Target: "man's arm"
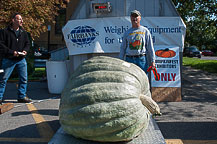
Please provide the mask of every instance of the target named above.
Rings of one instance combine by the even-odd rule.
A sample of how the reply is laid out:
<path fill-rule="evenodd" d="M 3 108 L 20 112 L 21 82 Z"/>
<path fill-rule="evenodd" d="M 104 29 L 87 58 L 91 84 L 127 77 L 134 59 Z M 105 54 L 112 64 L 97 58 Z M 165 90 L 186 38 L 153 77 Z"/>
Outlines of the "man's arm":
<path fill-rule="evenodd" d="M 154 69 L 155 65 L 155 53 L 153 44 L 152 37 L 149 31 L 147 33 L 147 37 L 146 41 L 147 43 L 147 47 L 148 53 L 150 57 L 151 63 L 152 68 Z"/>
<path fill-rule="evenodd" d="M 5 43 L 7 42 L 5 42 L 6 40 L 5 41 L 6 37 L 5 39 L 6 35 L 4 31 L 4 29 L 0 29 L 0 49 L 2 53 L 8 53 L 13 55 L 14 53 L 14 51 L 8 48 Z"/>
<path fill-rule="evenodd" d="M 150 64 L 152 67 L 153 70 L 155 67 L 155 54 L 154 47 L 151 34 L 149 30 L 147 33 L 147 40 L 146 38 L 147 46 L 148 54 L 149 54 L 151 62 L 150 63 Z"/>

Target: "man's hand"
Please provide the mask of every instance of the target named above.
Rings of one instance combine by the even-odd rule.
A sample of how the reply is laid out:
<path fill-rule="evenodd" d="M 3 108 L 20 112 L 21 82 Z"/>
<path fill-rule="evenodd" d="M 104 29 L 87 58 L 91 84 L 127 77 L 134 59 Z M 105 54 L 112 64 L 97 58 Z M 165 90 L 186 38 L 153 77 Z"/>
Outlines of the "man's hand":
<path fill-rule="evenodd" d="M 25 55 L 27 55 L 27 52 L 25 51 L 21 52 Z"/>
<path fill-rule="evenodd" d="M 155 69 L 155 62 L 152 62 L 151 67 L 152 65 L 152 69 Z"/>
<path fill-rule="evenodd" d="M 16 57 L 23 56 L 27 55 L 27 52 L 25 51 L 20 52 L 14 51 L 14 54 L 12 54 Z"/>
<path fill-rule="evenodd" d="M 25 51 L 21 52 L 18 52 L 19 56 L 24 56 L 28 53 Z"/>
<path fill-rule="evenodd" d="M 14 51 L 13 56 L 18 57 L 19 55 L 17 51 Z"/>

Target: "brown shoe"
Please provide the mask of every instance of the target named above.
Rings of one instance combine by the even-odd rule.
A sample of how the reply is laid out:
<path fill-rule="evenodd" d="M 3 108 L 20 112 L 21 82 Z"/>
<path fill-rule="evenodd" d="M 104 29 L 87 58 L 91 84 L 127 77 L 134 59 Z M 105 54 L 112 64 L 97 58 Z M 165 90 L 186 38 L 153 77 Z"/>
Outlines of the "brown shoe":
<path fill-rule="evenodd" d="M 17 99 L 18 103 L 29 103 L 33 101 L 29 98 L 27 97 L 26 97 L 22 98 L 24 99 Z"/>

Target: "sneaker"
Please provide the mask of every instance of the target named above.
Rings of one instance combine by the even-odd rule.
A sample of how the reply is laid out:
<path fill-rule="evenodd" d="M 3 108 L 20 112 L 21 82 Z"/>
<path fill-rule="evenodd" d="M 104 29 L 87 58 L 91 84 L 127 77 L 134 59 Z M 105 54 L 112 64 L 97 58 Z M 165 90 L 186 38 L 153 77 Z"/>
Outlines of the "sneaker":
<path fill-rule="evenodd" d="M 33 101 L 29 98 L 27 97 L 26 97 L 22 98 L 24 99 L 17 99 L 18 103 L 29 103 Z"/>

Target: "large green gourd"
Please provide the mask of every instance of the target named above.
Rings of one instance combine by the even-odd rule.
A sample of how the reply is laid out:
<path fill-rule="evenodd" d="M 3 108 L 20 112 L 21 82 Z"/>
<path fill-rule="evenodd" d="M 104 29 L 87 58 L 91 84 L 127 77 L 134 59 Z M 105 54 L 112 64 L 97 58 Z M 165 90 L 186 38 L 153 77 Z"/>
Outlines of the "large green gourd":
<path fill-rule="evenodd" d="M 149 84 L 146 74 L 136 65 L 120 60 L 120 59 L 103 56 L 98 56 L 85 61 L 80 66 L 70 77 L 62 93 L 61 97 L 59 114 L 60 116 L 60 122 L 65 132 L 79 138 L 96 141 L 106 142 L 127 141 L 132 139 L 140 134 L 144 130 L 147 128 L 149 121 L 150 113 L 146 107 L 142 103 L 140 99 L 140 95 L 143 94 L 150 97 Z"/>

